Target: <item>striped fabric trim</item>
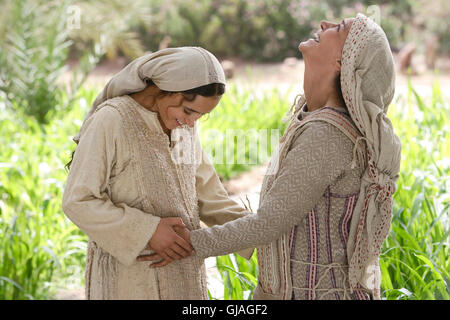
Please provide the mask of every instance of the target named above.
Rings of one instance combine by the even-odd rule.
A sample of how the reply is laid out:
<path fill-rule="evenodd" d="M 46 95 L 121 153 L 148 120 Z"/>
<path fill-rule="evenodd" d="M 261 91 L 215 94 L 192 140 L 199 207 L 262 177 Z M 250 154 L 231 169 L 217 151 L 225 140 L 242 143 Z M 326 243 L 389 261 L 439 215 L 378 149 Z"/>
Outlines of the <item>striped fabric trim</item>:
<path fill-rule="evenodd" d="M 362 290 L 354 290 L 354 294 L 355 300 L 370 300 L 370 295 Z M 359 288 L 361 287 L 358 283 L 357 287 Z"/>
<path fill-rule="evenodd" d="M 295 248 L 296 235 L 297 233 L 298 225 L 295 225 L 291 230 L 290 236 L 290 240 L 289 245 L 291 252 L 291 259 L 293 256 L 293 252 Z"/>
<path fill-rule="evenodd" d="M 346 253 L 346 251 L 347 244 L 349 233 L 349 223 L 351 219 L 353 212 L 354 206 L 356 205 L 357 197 L 356 195 L 348 198 L 345 203 L 344 207 L 344 211 L 341 217 L 339 227 L 340 231 L 340 235 L 343 247 Z"/>
<path fill-rule="evenodd" d="M 291 262 L 295 255 L 295 249 L 296 237 L 298 230 L 298 225 L 295 225 L 291 230 L 289 248 L 290 246 L 290 254 Z M 295 294 L 294 289 L 292 289 L 292 293 L 291 300 L 295 300 Z M 290 265 L 290 270 L 292 276 L 293 269 L 292 271 L 293 266 L 292 262 Z"/>
<path fill-rule="evenodd" d="M 282 299 L 286 301 L 288 292 L 286 289 L 288 285 L 288 281 L 291 281 L 287 277 L 290 271 L 290 267 L 288 267 L 290 264 L 288 254 L 288 240 L 284 234 L 281 239 L 281 246 L 282 258 L 279 262 L 284 270 L 284 274 L 287 275 L 281 279 L 284 281 L 282 288 L 283 288 L 283 294 Z"/>
<path fill-rule="evenodd" d="M 345 203 L 344 208 L 339 224 L 340 236 L 344 251 L 348 260 L 346 250 L 349 233 L 349 223 L 351 218 L 358 198 L 358 194 L 354 194 L 347 199 Z M 361 290 L 354 290 L 353 295 L 356 300 L 370 300 L 370 296 L 365 292 Z M 362 288 L 358 283 L 357 288 Z"/>
<path fill-rule="evenodd" d="M 264 285 L 264 289 L 268 291 L 270 294 L 274 294 L 271 286 L 265 285 L 271 283 L 272 283 L 272 279 L 271 275 L 273 274 L 274 270 L 273 271 L 270 263 L 265 263 L 267 260 L 263 257 L 268 257 L 270 253 L 269 246 L 263 246 L 265 247 L 258 248 L 257 253 L 258 257 L 259 273 L 258 277 L 260 282 Z"/>
<path fill-rule="evenodd" d="M 317 206 L 308 214 L 308 261 L 312 264 L 308 267 L 306 283 L 306 288 L 312 289 L 316 286 L 317 282 L 317 266 L 314 264 L 317 264 L 319 259 L 319 227 L 317 213 Z M 314 293 L 313 290 L 309 290 L 306 294 L 306 299 L 311 301 L 314 297 Z"/>
<path fill-rule="evenodd" d="M 325 192 L 326 214 L 325 220 L 326 234 L 327 249 L 328 259 L 329 264 L 333 264 L 332 247 L 331 243 L 330 226 L 330 222 L 329 224 L 330 216 L 330 187 L 328 186 Z M 336 284 L 336 280 L 333 267 L 329 271 L 333 288 L 335 289 L 337 287 Z M 335 296 L 337 300 L 340 300 L 340 296 L 336 290 L 335 295 Z"/>
<path fill-rule="evenodd" d="M 261 267 L 259 273 L 259 282 L 264 291 L 274 294 L 279 293 L 281 298 L 286 299 L 292 292 L 290 285 L 290 255 L 287 251 L 292 244 L 292 229 L 290 234 L 291 238 L 288 238 L 289 233 L 284 235 L 279 239 L 269 245 L 263 247 L 258 249 L 258 261 L 264 269 Z M 277 166 L 281 166 L 283 160 L 286 156 L 288 150 L 288 146 L 296 131 L 305 124 L 311 121 L 322 121 L 327 122 L 341 130 L 355 144 L 360 136 L 359 132 L 355 127 L 350 117 L 345 113 L 330 107 L 326 107 L 302 120 L 300 122 L 296 116 L 292 116 L 292 121 L 279 143 L 284 144 L 285 148 L 279 150 Z M 317 264 L 319 253 L 319 233 L 317 215 L 317 207 L 309 213 L 307 221 L 309 225 L 308 243 L 309 249 L 309 262 Z M 311 264 L 307 271 L 307 288 L 311 288 L 306 298 L 312 299 L 315 295 L 314 288 L 317 282 L 317 266 Z M 270 183 L 265 186 L 266 190 Z M 262 196 L 265 194 L 262 189 Z"/>

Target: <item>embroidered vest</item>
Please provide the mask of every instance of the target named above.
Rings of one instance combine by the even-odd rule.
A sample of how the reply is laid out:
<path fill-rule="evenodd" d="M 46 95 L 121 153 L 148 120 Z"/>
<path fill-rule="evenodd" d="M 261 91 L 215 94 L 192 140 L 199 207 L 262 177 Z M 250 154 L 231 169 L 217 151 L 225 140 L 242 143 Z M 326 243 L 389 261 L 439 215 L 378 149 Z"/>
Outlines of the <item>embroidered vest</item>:
<path fill-rule="evenodd" d="M 280 238 L 268 245 L 257 248 L 257 254 L 259 267 L 258 284 L 254 294 L 254 299 L 280 299 L 285 300 L 291 299 L 292 291 L 292 284 L 290 270 L 290 244 L 292 240 L 293 229 Z M 314 121 L 324 121 L 329 123 L 341 130 L 354 144 L 361 135 L 353 123 L 350 117 L 333 108 L 327 107 L 320 109 L 302 120 L 298 120 L 298 115 L 305 102 L 304 98 L 297 107 L 293 117 L 285 133 L 281 139 L 277 152 L 272 158 L 267 170 L 269 174 L 265 176 L 261 190 L 260 203 L 263 201 L 265 194 L 271 187 L 277 176 L 278 169 L 282 165 L 294 137 L 301 133 L 304 129 L 304 124 Z M 361 164 L 365 160 L 360 156 L 357 160 Z"/>
<path fill-rule="evenodd" d="M 127 103 L 122 97 L 112 99 L 97 109 L 99 110 L 106 105 L 114 107 L 121 115 L 124 128 L 127 133 L 126 140 L 130 148 L 132 171 L 140 200 L 133 206 L 147 213 L 161 217 L 180 217 L 190 230 L 200 229 L 200 223 L 198 203 L 195 182 L 195 178 L 198 161 L 177 161 L 174 151 L 183 152 L 187 155 L 195 156 L 195 150 L 185 150 L 186 146 L 195 148 L 195 130 L 190 128 L 183 134 L 183 150 L 176 150 L 170 148 L 167 135 L 150 131 L 135 105 Z M 155 269 L 157 283 L 161 300 L 208 299 L 206 283 L 206 271 L 203 259 L 193 256 L 184 259 L 175 261 L 164 267 Z M 112 265 L 107 273 L 112 273 L 108 281 L 114 285 L 116 259 L 105 252 L 101 254 L 109 259 Z"/>

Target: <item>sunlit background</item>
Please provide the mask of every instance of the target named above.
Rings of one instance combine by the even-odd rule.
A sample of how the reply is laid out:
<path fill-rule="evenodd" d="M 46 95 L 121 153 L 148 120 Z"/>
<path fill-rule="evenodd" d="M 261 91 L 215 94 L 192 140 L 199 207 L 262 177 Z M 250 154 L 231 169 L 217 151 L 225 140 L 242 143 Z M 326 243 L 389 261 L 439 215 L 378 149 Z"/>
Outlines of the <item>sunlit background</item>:
<path fill-rule="evenodd" d="M 83 299 L 86 236 L 66 218 L 61 209 L 61 199 L 67 172 L 64 168 L 75 146 L 72 140 L 93 100 L 112 75 L 136 57 L 168 47 L 185 46 L 202 46 L 216 55 L 225 69 L 228 81 L 227 92 L 209 118 L 201 121 L 201 138 L 205 149 L 217 142 L 218 137 L 206 134 L 209 129 L 224 131 L 231 129 L 249 130 L 276 129 L 283 131 L 286 125 L 282 120 L 297 94 L 301 92 L 304 65 L 297 45 L 318 29 L 321 20 L 337 21 L 363 13 L 381 24 L 389 39 L 396 63 L 396 94 L 388 113 L 403 144 L 401 174 L 397 184 L 391 231 L 380 259 L 382 271 L 382 295 L 384 299 L 450 299 L 449 265 L 450 115 L 450 2 L 445 0 L 352 1 L 348 0 L 248 0 L 114 0 L 78 1 L 0 0 L 0 248 L 0 299 Z M 248 262 L 235 255 L 207 259 L 210 299 L 248 299 L 252 297 L 257 275 L 256 255 Z M 267 158 L 260 163 L 215 164 L 216 169 L 231 196 L 256 211 Z M 227 146 L 232 153 L 248 157 L 248 147 Z"/>

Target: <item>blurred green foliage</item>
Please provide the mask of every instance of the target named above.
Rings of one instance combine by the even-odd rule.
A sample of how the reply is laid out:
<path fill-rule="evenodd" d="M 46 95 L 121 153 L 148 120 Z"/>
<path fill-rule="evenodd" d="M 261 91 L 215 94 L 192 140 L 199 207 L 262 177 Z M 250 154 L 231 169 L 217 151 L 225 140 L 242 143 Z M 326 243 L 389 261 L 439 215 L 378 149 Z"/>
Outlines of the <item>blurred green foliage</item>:
<path fill-rule="evenodd" d="M 199 120 L 199 133 L 206 153 L 213 163 L 219 176 L 225 180 L 235 177 L 241 173 L 249 170 L 255 165 L 262 165 L 268 162 L 272 153 L 277 145 L 288 123 L 282 121 L 289 107 L 286 97 L 288 93 L 282 92 L 275 88 L 258 92 L 240 88 L 236 85 L 228 85 L 226 93 L 221 99 L 219 107 L 215 108 L 206 118 Z"/>
<path fill-rule="evenodd" d="M 49 24 L 54 24 L 58 34 L 68 33 L 71 40 L 71 54 L 76 56 L 90 49 L 94 43 L 102 43 L 108 60 L 120 55 L 133 59 L 147 51 L 156 51 L 162 46 L 198 45 L 207 48 L 220 57 L 234 57 L 259 61 L 278 61 L 290 56 L 300 55 L 297 49 L 299 42 L 309 37 L 313 31 L 317 30 L 322 19 L 337 21 L 343 18 L 355 16 L 359 11 L 371 17 L 376 9 L 381 25 L 385 30 L 393 48 L 400 48 L 407 42 L 414 41 L 420 46 L 433 35 L 437 35 L 441 53 L 450 53 L 450 3 L 445 0 L 428 1 L 424 0 L 399 0 L 395 1 L 375 0 L 326 0 L 322 1 L 306 0 L 129 0 L 66 0 L 61 2 L 36 0 L 2 0 L 0 4 L 0 43 L 11 30 L 13 3 L 36 9 L 44 23 L 37 25 L 39 29 L 49 30 Z M 79 26 L 67 28 L 67 22 L 79 15 Z M 60 25 L 66 26 L 66 30 L 61 30 Z"/>
<path fill-rule="evenodd" d="M 74 44 L 69 38 L 69 31 L 66 25 L 68 1 L 20 0 L 22 1 L 3 1 L 2 6 L 8 14 L 1 23 L 8 27 L 0 35 L 0 93 L 3 97 L 8 108 L 16 112 L 19 117 L 33 117 L 41 124 L 49 123 L 57 110 L 65 110 L 69 107 L 78 91 L 91 69 L 95 66 L 103 52 L 99 44 L 95 44 L 81 56 L 79 66 L 73 70 L 72 77 L 65 82 L 60 80 L 67 68 L 70 45 Z M 67 91 L 68 95 L 62 94 Z"/>
<path fill-rule="evenodd" d="M 297 54 L 297 44 L 318 27 L 320 19 L 337 20 L 367 11 L 369 5 L 379 5 L 381 23 L 394 47 L 400 47 L 406 41 L 414 40 L 419 42 L 433 33 L 440 38 L 441 52 L 450 53 L 449 2 L 444 0 L 361 1 L 343 0 L 336 1 L 240 0 L 138 0 L 84 1 L 0 0 L 0 143 L 4 147 L 0 149 L 0 244 L 3 249 L 0 255 L 0 298 L 5 299 L 49 298 L 54 292 L 54 283 L 82 275 L 86 237 L 63 216 L 60 207 L 63 183 L 67 176 L 63 168 L 73 147 L 69 137 L 76 132 L 81 122 L 74 123 L 73 119 L 83 119 L 83 114 L 98 92 L 79 90 L 89 72 L 104 53 L 111 59 L 122 53 L 131 59 L 148 50 L 155 51 L 165 42 L 171 46 L 190 45 L 204 46 L 219 56 L 231 56 L 257 60 L 277 60 Z M 449 285 L 448 244 L 448 183 L 449 169 L 448 110 L 438 86 L 433 86 L 432 103 L 425 102 L 410 86 L 408 101 L 397 101 L 393 121 L 404 143 L 401 174 L 395 199 L 393 226 L 382 255 L 383 289 L 387 299 L 448 299 Z M 287 107 L 282 94 L 270 91 L 262 97 L 230 87 L 220 106 L 202 128 L 285 128 L 280 120 Z M 255 259 L 248 265 L 239 259 L 220 258 L 218 266 L 226 284 L 225 298 L 243 298 L 243 291 L 253 292 L 257 267 Z M 225 179 L 233 176 L 251 166 L 217 164 L 216 169 Z M 74 55 L 81 61 L 70 79 L 61 81 L 68 59 Z M 79 27 L 69 28 L 68 24 L 79 12 Z M 205 145 L 213 144 L 205 134 L 202 139 Z M 249 152 L 235 148 L 230 152 Z M 408 106 L 408 117 L 402 112 Z M 429 148 L 429 152 L 423 152 L 422 147 Z"/>
<path fill-rule="evenodd" d="M 438 84 L 434 83 L 431 89 L 431 95 L 419 95 L 409 83 L 406 95 L 398 94 L 389 109 L 388 114 L 402 143 L 401 170 L 394 199 L 390 233 L 383 245 L 380 264 L 382 274 L 381 291 L 383 300 L 450 300 L 450 261 L 449 256 L 450 214 L 450 138 L 449 140 L 450 107 Z M 226 300 L 251 299 L 257 283 L 258 267 L 256 254 L 248 261 L 235 254 L 216 257 L 216 264 L 222 278 L 224 289 L 222 297 Z M 241 112 L 251 127 L 252 117 L 248 118 L 246 112 Z M 210 299 L 219 298 L 211 295 Z"/>
<path fill-rule="evenodd" d="M 171 40 L 170 45 L 199 45 L 209 49 L 219 56 L 231 56 L 255 60 L 278 60 L 284 57 L 297 55 L 297 47 L 300 39 L 310 34 L 312 30 L 311 22 L 326 18 L 325 9 L 311 1 L 291 1 L 253 0 L 249 1 L 229 0 L 211 0 L 191 1 L 171 0 L 158 3 L 154 2 L 152 27 L 148 33 L 142 33 L 143 39 L 147 46 L 155 51 L 165 35 L 169 36 Z"/>
<path fill-rule="evenodd" d="M 90 50 L 92 43 L 101 43 L 107 59 L 112 59 L 116 58 L 120 54 L 132 59 L 142 56 L 146 50 L 141 40 L 142 34 L 137 30 L 150 30 L 153 28 L 152 3 L 155 1 L 139 0 L 69 0 L 70 7 L 68 16 L 75 22 L 70 28 L 70 37 L 74 42 L 72 53 L 76 54 L 88 50 Z"/>
<path fill-rule="evenodd" d="M 67 54 L 70 43 L 67 38 L 67 31 L 58 18 L 64 7 L 60 6 L 44 5 L 44 2 L 36 2 L 19 1 L 11 3 L 11 15 L 8 20 L 9 27 L 0 52 L 0 59 L 2 67 L 0 73 L 0 88 L 5 94 L 12 107 L 27 114 L 34 115 L 39 122 L 45 122 L 47 113 L 60 101 L 60 91 L 56 90 L 55 84 L 57 79 L 65 69 Z"/>
<path fill-rule="evenodd" d="M 375 0 L 326 0 L 322 1 L 306 0 L 189 0 L 143 0 L 136 2 L 122 1 L 129 4 L 124 11 L 123 18 L 117 22 L 120 29 L 124 27 L 123 22 L 130 16 L 135 17 L 129 30 L 139 33 L 139 38 L 146 50 L 157 51 L 163 43 L 173 46 L 198 45 L 207 48 L 220 57 L 234 57 L 259 61 L 279 61 L 287 57 L 300 55 L 297 49 L 299 42 L 310 37 L 311 33 L 320 28 L 319 24 L 322 19 L 334 21 L 347 17 L 354 17 L 358 11 L 372 17 L 376 9 L 381 24 L 387 34 L 393 48 L 400 48 L 405 42 L 414 41 L 420 44 L 433 33 L 440 38 L 441 52 L 450 53 L 449 40 L 450 6 L 447 0 L 428 1 L 424 0 L 399 0 L 395 1 Z M 149 19 L 140 19 L 144 12 Z M 109 15 L 105 9 L 106 20 L 110 20 Z"/>
<path fill-rule="evenodd" d="M 450 52 L 449 18 L 450 4 L 443 0 L 431 2 L 422 0 L 379 1 L 329 0 L 318 2 L 310 0 L 200 0 L 196 1 L 178 0 L 66 0 L 62 1 L 26 0 L 1 0 L 0 6 L 0 92 L 9 107 L 23 116 L 33 116 L 42 124 L 50 121 L 56 110 L 68 110 L 78 90 L 90 71 L 104 55 L 110 60 L 122 54 L 132 60 L 146 51 L 155 51 L 165 46 L 197 45 L 207 48 L 220 57 L 234 57 L 259 61 L 278 61 L 290 56 L 300 56 L 297 47 L 300 41 L 309 37 L 313 31 L 318 29 L 320 20 L 324 19 L 337 21 L 344 17 L 353 17 L 358 11 L 370 16 L 376 13 L 394 49 L 400 47 L 407 41 L 416 41 L 420 51 L 424 46 L 424 39 L 432 39 L 433 34 L 439 38 L 441 52 Z M 71 79 L 60 81 L 66 69 L 69 58 L 77 58 L 79 65 L 73 70 Z M 67 96 L 60 93 L 69 92 Z"/>
<path fill-rule="evenodd" d="M 77 99 L 75 108 L 68 112 L 59 112 L 48 124 L 42 124 L 32 117 L 18 118 L 7 107 L 0 97 L 0 143 L 2 147 L 0 151 L 0 248 L 0 300 L 49 299 L 61 288 L 66 289 L 82 285 L 87 237 L 72 223 L 64 215 L 61 209 L 62 195 L 67 173 L 64 167 L 74 143 L 69 136 L 78 129 L 81 121 L 76 122 L 72 119 L 82 119 L 85 109 L 80 108 L 80 104 L 86 106 L 94 99 L 93 93 L 81 90 L 82 97 Z"/>
<path fill-rule="evenodd" d="M 78 131 L 85 114 L 100 88 L 82 90 L 72 109 L 68 112 L 58 111 L 51 123 L 41 125 L 33 118 L 22 119 L 15 117 L 0 98 L 0 145 L 0 206 L 0 299 L 50 299 L 60 288 L 82 287 L 87 236 L 65 217 L 61 208 L 62 193 L 67 174 L 64 167 L 75 145 L 70 138 Z M 382 272 L 382 294 L 387 299 L 450 299 L 449 218 L 450 195 L 449 191 L 450 173 L 449 104 L 437 82 L 432 88 L 432 95 L 418 94 L 410 85 L 405 95 L 400 93 L 390 107 L 389 116 L 402 142 L 402 155 L 401 172 L 394 198 L 391 232 L 383 247 L 380 261 Z M 206 132 L 214 128 L 223 132 L 231 128 L 278 128 L 283 131 L 285 125 L 280 120 L 290 106 L 286 95 L 274 90 L 255 96 L 255 90 L 241 90 L 231 86 L 218 106 L 207 119 L 201 121 L 202 132 L 200 136 L 204 150 L 216 142 Z M 256 283 L 258 268 L 256 255 L 249 261 L 233 255 L 217 257 L 217 267 L 224 285 L 223 299 L 251 299 Z M 229 165 L 215 165 L 218 174 L 224 177 L 231 177 L 252 166 Z M 239 152 L 232 145 L 230 152 Z"/>

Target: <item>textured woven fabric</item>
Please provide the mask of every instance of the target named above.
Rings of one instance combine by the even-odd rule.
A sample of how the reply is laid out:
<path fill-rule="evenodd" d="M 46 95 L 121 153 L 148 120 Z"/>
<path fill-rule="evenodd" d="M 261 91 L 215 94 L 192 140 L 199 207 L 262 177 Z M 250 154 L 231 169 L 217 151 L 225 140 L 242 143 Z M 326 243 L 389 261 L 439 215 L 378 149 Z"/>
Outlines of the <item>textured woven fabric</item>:
<path fill-rule="evenodd" d="M 357 147 L 363 149 L 367 154 L 367 166 L 363 174 L 359 197 L 351 223 L 347 252 L 350 260 L 350 282 L 353 289 L 360 285 L 372 291 L 375 299 L 380 299 L 380 281 L 381 274 L 378 263 L 382 245 L 389 232 L 391 220 L 393 199 L 400 168 L 401 146 L 399 138 L 395 135 L 391 121 L 386 115 L 390 103 L 394 95 L 395 85 L 395 73 L 394 64 L 388 41 L 384 32 L 376 23 L 362 14 L 358 14 L 354 20 L 343 48 L 342 56 L 341 83 L 342 93 L 351 117 L 363 137 L 357 142 Z"/>
<path fill-rule="evenodd" d="M 157 269 L 149 269 L 149 262 L 136 262 L 137 255 L 152 253 L 144 248 L 156 229 L 161 217 L 175 216 L 181 217 L 186 226 L 192 230 L 200 228 L 200 220 L 209 226 L 220 224 L 244 216 L 248 212 L 229 198 L 211 164 L 202 150 L 196 129 L 179 128 L 172 131 L 172 142 L 176 141 L 175 145 L 169 147 L 169 138 L 161 128 L 157 114 L 144 108 L 128 95 L 106 100 L 86 122 L 86 129 L 76 150 L 63 195 L 63 211 L 89 238 L 86 271 L 86 298 L 91 299 L 207 299 L 204 259 L 192 256 Z M 194 161 L 177 161 L 177 154 L 182 152 Z M 183 148 L 177 147 L 183 140 Z"/>
<path fill-rule="evenodd" d="M 309 113 L 298 108 L 281 140 L 278 153 L 273 156 L 267 172 L 262 186 L 259 208 L 257 214 L 233 221 L 220 226 L 191 232 L 191 240 L 197 255 L 203 257 L 226 254 L 233 251 L 256 245 L 259 265 L 258 284 L 254 294 L 254 299 L 366 299 L 370 297 L 361 290 L 351 292 L 349 287 L 346 245 L 349 225 L 360 184 L 361 167 L 358 162 L 352 169 L 354 140 L 336 126 L 327 121 L 331 118 L 323 114 L 332 113 L 332 118 L 348 117 L 341 126 L 349 125 L 354 126 L 344 109 L 325 108 Z M 304 99 L 299 102 L 299 107 L 304 107 Z"/>
<path fill-rule="evenodd" d="M 225 75 L 222 67 L 217 58 L 208 51 L 199 47 L 181 47 L 177 48 L 168 48 L 152 53 L 147 54 L 134 60 L 114 76 L 110 80 L 102 91 L 94 101 L 79 132 L 73 139 L 77 144 L 85 128 L 86 120 L 91 117 L 99 105 L 108 99 L 141 91 L 147 87 L 146 80 L 151 79 L 161 90 L 170 91 L 183 91 L 214 83 L 220 83 L 225 84 Z"/>
<path fill-rule="evenodd" d="M 342 93 L 352 121 L 333 122 L 329 117 L 322 119 L 326 124 L 318 120 L 298 126 L 297 111 L 280 142 L 279 152 L 273 156 L 262 187 L 260 207 L 256 216 L 247 217 L 213 229 L 193 232 L 191 237 L 195 248 L 201 255 L 225 254 L 231 249 L 251 244 L 264 245 L 258 248 L 259 276 L 254 298 L 275 299 L 321 299 L 344 298 L 367 299 L 367 291 L 373 299 L 380 299 L 380 274 L 378 259 L 382 245 L 389 231 L 393 196 L 399 171 L 401 146 L 386 113 L 393 96 L 395 79 L 392 56 L 386 36 L 380 27 L 363 15 L 358 15 L 353 23 L 343 48 L 341 76 Z M 360 170 L 353 181 L 349 180 L 339 185 L 340 179 L 349 178 L 347 165 L 353 170 Z M 353 186 L 354 190 L 350 193 L 334 188 L 338 185 L 342 188 Z M 334 139 L 340 135 L 349 139 L 338 142 Z M 322 107 L 315 115 L 326 115 Z M 298 106 L 305 105 L 303 97 Z M 214 239 L 220 239 L 218 245 L 214 244 Z M 326 128 L 332 128 L 337 132 L 333 133 Z"/>

